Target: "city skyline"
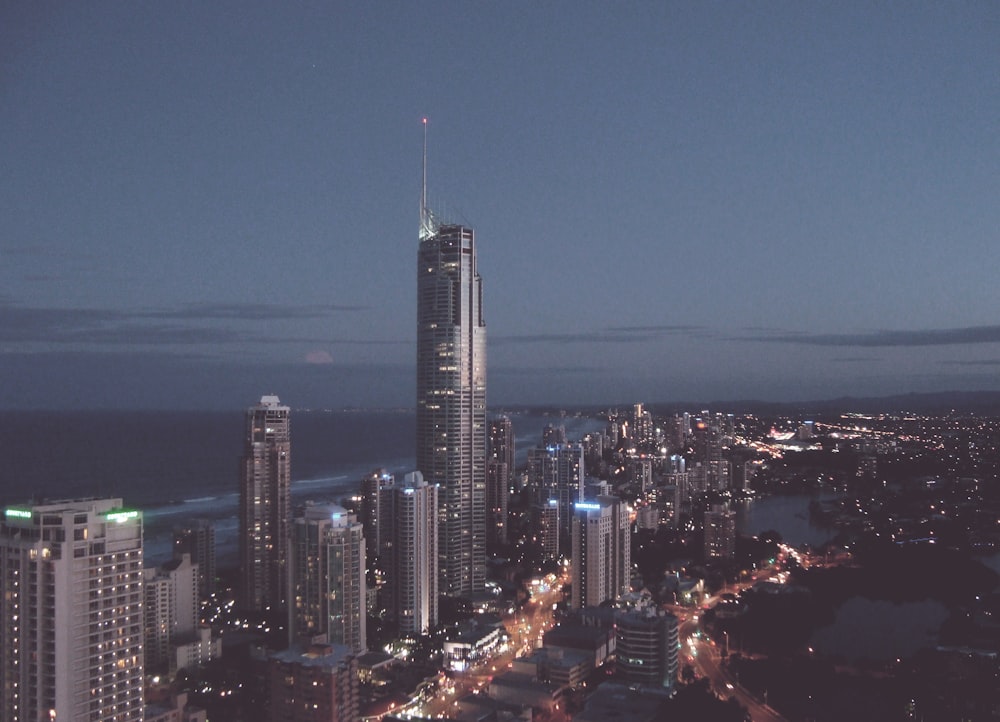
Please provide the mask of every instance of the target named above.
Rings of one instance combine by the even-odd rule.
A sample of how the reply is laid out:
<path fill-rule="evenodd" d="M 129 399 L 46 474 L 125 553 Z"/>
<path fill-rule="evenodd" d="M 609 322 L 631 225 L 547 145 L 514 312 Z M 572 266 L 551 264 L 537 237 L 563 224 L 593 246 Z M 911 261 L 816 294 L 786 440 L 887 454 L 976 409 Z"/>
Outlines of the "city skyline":
<path fill-rule="evenodd" d="M 419 184 L 421 118 L 430 120 L 432 202 L 445 220 L 476 227 L 489 280 L 491 404 L 612 404 L 666 401 L 802 400 L 931 391 L 1000 389 L 1000 342 L 990 272 L 1000 258 L 995 242 L 1000 64 L 994 41 L 1000 10 L 989 2 L 950 6 L 638 5 L 623 9 L 599 3 L 468 7 L 464 5 L 283 8 L 222 2 L 204 6 L 15 6 L 0 11 L 0 147 L 9 171 L 0 178 L 0 358 L 13 383 L 0 392 L 0 408 L 239 408 L 262 391 L 274 391 L 292 407 L 411 406 L 414 375 L 414 292 L 409 251 Z"/>

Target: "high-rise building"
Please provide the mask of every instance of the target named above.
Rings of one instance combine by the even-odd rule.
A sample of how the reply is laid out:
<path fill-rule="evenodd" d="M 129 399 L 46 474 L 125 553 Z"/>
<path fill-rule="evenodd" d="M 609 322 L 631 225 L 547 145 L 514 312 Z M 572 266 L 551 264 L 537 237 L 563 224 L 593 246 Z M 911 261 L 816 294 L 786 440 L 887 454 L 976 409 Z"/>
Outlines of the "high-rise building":
<path fill-rule="evenodd" d="M 71 501 L 6 508 L 0 526 L 0 639 L 0 718 L 8 722 L 37 722 L 41 720 L 98 720 L 104 722 L 142 722 L 144 713 L 142 513 L 122 508 L 122 499 L 110 499 Z"/>
<path fill-rule="evenodd" d="M 167 667 L 172 645 L 193 636 L 199 624 L 198 567 L 192 563 L 190 555 L 184 554 L 179 558 L 171 559 L 158 568 L 150 567 L 144 569 L 144 577 L 146 666 L 152 669 Z"/>
<path fill-rule="evenodd" d="M 288 541 L 291 518 L 290 484 L 291 479 L 290 428 L 289 407 L 281 405 L 277 396 L 264 395 L 257 405 L 246 411 L 245 443 L 241 469 L 240 500 L 240 601 L 245 609 L 263 612 L 287 605 L 287 577 Z"/>
<path fill-rule="evenodd" d="M 420 472 L 413 472 L 405 475 L 401 485 L 391 485 L 382 487 L 380 507 L 385 511 L 382 556 L 387 578 L 386 591 L 386 604 L 390 617 L 397 622 L 399 635 L 420 635 L 438 623 L 438 562 L 436 525 L 438 518 L 438 487 L 427 483 Z"/>
<path fill-rule="evenodd" d="M 559 544 L 559 502 L 555 499 L 551 499 L 543 503 L 533 506 L 533 524 L 535 531 L 535 540 L 541 547 L 543 554 L 547 559 L 558 559 L 561 552 Z"/>
<path fill-rule="evenodd" d="M 215 529 L 213 523 L 206 519 L 194 519 L 189 523 L 175 528 L 173 534 L 173 558 L 180 559 L 187 553 L 198 569 L 198 590 L 199 598 L 204 599 L 210 596 L 215 590 L 216 566 L 215 537 Z"/>
<path fill-rule="evenodd" d="M 713 505 L 711 509 L 704 513 L 704 552 L 706 558 L 732 558 L 735 551 L 735 512 L 728 509 L 726 505 Z"/>
<path fill-rule="evenodd" d="M 539 503 L 546 503 L 552 499 L 557 500 L 559 507 L 559 540 L 560 550 L 564 551 L 569 548 L 575 504 L 584 500 L 585 478 L 584 450 L 581 444 L 559 444 L 536 450 L 529 450 L 529 468 L 533 470 L 533 474 L 538 474 L 536 497 Z"/>
<path fill-rule="evenodd" d="M 394 485 L 394 476 L 385 469 L 381 468 L 374 470 L 362 478 L 360 492 L 361 500 L 359 514 L 359 518 L 363 526 L 366 543 L 366 553 L 369 564 L 381 553 L 384 516 L 380 508 L 380 497 L 381 489 Z"/>
<path fill-rule="evenodd" d="M 572 521 L 572 575 L 571 608 L 576 609 L 599 605 L 607 600 L 613 600 L 630 591 L 631 573 L 631 557 L 628 510 L 625 504 L 614 496 L 600 496 L 596 500 L 576 503 Z"/>
<path fill-rule="evenodd" d="M 514 486 L 515 468 L 514 469 L 515 450 L 513 430 L 510 417 L 500 416 L 490 421 L 486 495 L 487 520 L 486 529 L 486 540 L 488 547 L 507 544 L 507 522 L 509 494 Z"/>
<path fill-rule="evenodd" d="M 483 314 L 481 278 L 477 270 L 474 231 L 462 225 L 440 224 L 426 206 L 426 162 L 422 200 L 417 272 L 417 407 L 416 452 L 417 467 L 429 484 L 439 485 L 439 557 L 440 593 L 457 596 L 483 591 L 485 582 L 486 472 L 486 328 Z"/>
<path fill-rule="evenodd" d="M 292 581 L 289 637 L 292 642 L 324 635 L 329 643 L 346 646 L 358 655 L 366 650 L 366 580 L 365 543 L 362 524 L 341 506 L 330 504 L 307 505 L 302 515 L 294 520 L 291 544 L 291 573 Z"/>
<path fill-rule="evenodd" d="M 486 544 L 488 549 L 494 550 L 507 543 L 508 489 L 510 475 L 506 463 L 490 457 L 487 462 L 486 485 L 486 507 L 487 511 L 486 528 Z"/>

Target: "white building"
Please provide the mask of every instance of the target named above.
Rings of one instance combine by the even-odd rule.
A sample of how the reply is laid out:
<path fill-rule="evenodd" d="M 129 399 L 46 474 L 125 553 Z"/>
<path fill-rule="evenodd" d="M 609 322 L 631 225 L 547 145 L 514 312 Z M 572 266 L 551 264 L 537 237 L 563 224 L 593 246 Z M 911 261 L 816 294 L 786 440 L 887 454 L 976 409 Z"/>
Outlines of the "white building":
<path fill-rule="evenodd" d="M 290 408 L 281 404 L 278 396 L 264 395 L 259 404 L 248 409 L 245 418 L 245 443 L 241 466 L 239 510 L 240 600 L 245 609 L 262 612 L 285 606 L 288 597 L 287 569 L 289 528 L 291 520 L 291 491 Z"/>
<path fill-rule="evenodd" d="M 307 505 L 302 516 L 294 519 L 291 545 L 291 567 L 290 642 L 325 635 L 329 643 L 348 647 L 356 654 L 366 650 L 366 559 L 363 526 L 354 516 L 337 504 Z"/>
<path fill-rule="evenodd" d="M 383 487 L 380 506 L 387 513 L 389 530 L 385 535 L 381 554 L 387 578 L 386 596 L 389 614 L 397 622 L 399 635 L 420 635 L 436 625 L 438 620 L 438 537 L 436 529 L 438 514 L 438 487 L 427 483 L 419 471 L 406 474 L 401 485 Z"/>
<path fill-rule="evenodd" d="M 575 609 L 598 605 L 607 600 L 613 600 L 630 590 L 631 565 L 630 534 L 627 506 L 616 497 L 600 496 L 594 501 L 576 503 L 572 523 L 572 590 L 571 607 Z"/>
<path fill-rule="evenodd" d="M 171 648 L 171 655 L 169 671 L 172 677 L 180 669 L 192 670 L 202 666 L 211 660 L 221 658 L 222 654 L 222 640 L 219 636 L 213 638 L 211 629 L 208 625 L 200 627 L 194 634 L 177 639 Z"/>
<path fill-rule="evenodd" d="M 171 646 L 176 640 L 192 636 L 199 625 L 199 569 L 188 554 L 182 554 L 180 558 L 170 560 L 158 568 L 148 568 L 144 570 L 145 584 L 144 594 L 145 602 L 145 659 L 148 667 L 166 666 L 172 655 Z"/>
<path fill-rule="evenodd" d="M 8 507 L 0 524 L 0 622 L 3 642 L 0 653 L 0 718 L 7 722 L 36 722 L 43 719 L 141 722 L 144 714 L 142 519 L 140 511 L 124 509 L 120 498 L 95 500 L 63 501 L 43 505 Z"/>

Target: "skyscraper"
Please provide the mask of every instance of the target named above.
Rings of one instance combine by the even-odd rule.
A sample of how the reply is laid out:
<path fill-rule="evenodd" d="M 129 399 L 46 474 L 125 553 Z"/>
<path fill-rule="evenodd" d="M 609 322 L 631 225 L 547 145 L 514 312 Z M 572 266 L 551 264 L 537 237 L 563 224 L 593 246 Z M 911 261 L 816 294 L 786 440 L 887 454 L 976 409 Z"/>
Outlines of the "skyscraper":
<path fill-rule="evenodd" d="M 332 504 L 307 505 L 302 516 L 294 520 L 291 544 L 292 586 L 290 641 L 294 642 L 324 634 L 330 644 L 347 646 L 353 653 L 362 654 L 366 648 L 366 582 L 365 543 L 362 524 L 342 507 Z"/>
<path fill-rule="evenodd" d="M 290 427 L 289 408 L 280 404 L 279 397 L 264 395 L 259 404 L 247 409 L 245 443 L 241 467 L 240 502 L 240 565 L 241 603 L 246 610 L 266 611 L 273 607 L 283 607 L 287 602 L 287 576 L 288 540 L 291 518 L 290 483 Z"/>
<path fill-rule="evenodd" d="M 515 452 L 513 430 L 510 418 L 506 416 L 501 416 L 492 420 L 489 425 L 489 443 L 487 469 L 486 507 L 487 511 L 486 540 L 488 547 L 507 544 L 507 523 L 509 494 L 514 484 L 514 462 Z"/>
<path fill-rule="evenodd" d="M 379 506 L 381 489 L 394 484 L 394 476 L 385 469 L 379 468 L 362 477 L 360 490 L 361 502 L 358 516 L 363 526 L 366 543 L 366 552 L 369 565 L 381 553 L 383 529 L 385 522 Z"/>
<path fill-rule="evenodd" d="M 425 163 L 417 270 L 417 403 L 416 454 L 417 466 L 428 483 L 439 485 L 439 568 L 441 593 L 458 596 L 483 590 L 485 581 L 486 471 L 486 330 L 482 306 L 482 281 L 477 269 L 474 230 L 462 225 L 440 224 L 426 206 L 426 167 Z"/>
<path fill-rule="evenodd" d="M 49 720 L 94 720 L 120 722 L 142 722 L 144 715 L 142 516 L 139 511 L 123 509 L 121 499 L 61 501 L 53 504 L 6 508 L 0 528 L 0 672 L 0 719 L 10 722 Z"/>
<path fill-rule="evenodd" d="M 630 590 L 631 574 L 631 553 L 628 508 L 615 496 L 600 496 L 595 501 L 579 502 L 575 504 L 575 511 L 572 521 L 572 567 L 571 608 L 576 609 L 599 605 L 603 602 L 616 599 Z"/>
<path fill-rule="evenodd" d="M 387 577 L 386 592 L 389 615 L 397 622 L 399 635 L 420 635 L 438 623 L 438 563 L 436 526 L 438 515 L 438 487 L 427 484 L 419 471 L 406 474 L 401 485 L 385 485 L 380 492 L 380 509 L 384 511 L 382 557 Z"/>
<path fill-rule="evenodd" d="M 528 455 L 529 472 L 531 476 L 531 482 L 535 487 L 536 502 L 544 504 L 553 499 L 557 500 L 559 507 L 559 540 L 560 552 L 564 553 L 569 549 L 573 516 L 575 503 L 584 501 L 585 477 L 585 464 L 583 447 L 579 444 L 558 444 L 553 446 L 529 450 Z"/>

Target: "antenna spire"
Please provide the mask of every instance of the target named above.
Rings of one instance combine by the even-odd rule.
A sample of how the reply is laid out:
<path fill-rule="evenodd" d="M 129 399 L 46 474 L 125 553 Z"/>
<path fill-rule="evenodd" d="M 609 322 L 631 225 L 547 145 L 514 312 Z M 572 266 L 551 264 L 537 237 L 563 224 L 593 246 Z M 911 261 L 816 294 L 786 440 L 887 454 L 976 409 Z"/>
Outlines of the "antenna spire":
<path fill-rule="evenodd" d="M 427 205 L 427 120 L 425 116 L 422 120 L 423 126 L 423 151 L 422 174 L 422 182 L 420 204 L 420 231 L 419 236 L 421 240 L 429 237 L 435 233 L 435 223 L 432 214 Z"/>

